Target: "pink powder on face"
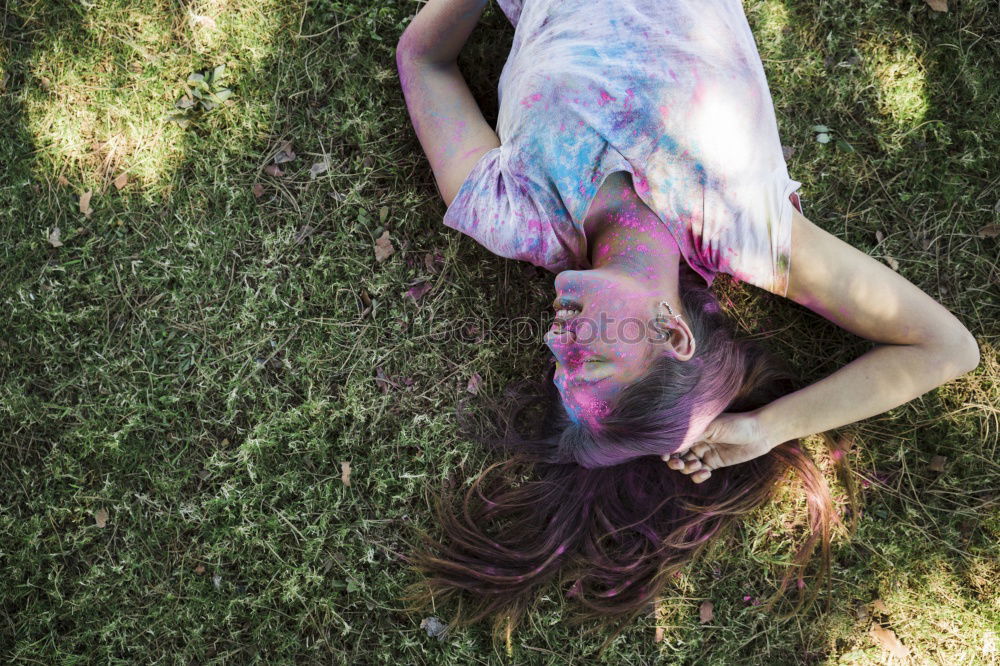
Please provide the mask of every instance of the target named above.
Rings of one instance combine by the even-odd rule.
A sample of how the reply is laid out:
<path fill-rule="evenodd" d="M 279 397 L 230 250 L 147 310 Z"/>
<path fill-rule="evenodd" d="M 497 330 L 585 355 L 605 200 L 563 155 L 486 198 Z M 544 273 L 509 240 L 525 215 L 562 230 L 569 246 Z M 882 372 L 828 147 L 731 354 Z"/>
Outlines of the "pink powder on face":
<path fill-rule="evenodd" d="M 602 89 L 600 96 L 600 101 L 598 103 L 599 106 L 603 106 L 611 101 L 615 101 L 618 99 L 610 95 L 607 91 Z"/>

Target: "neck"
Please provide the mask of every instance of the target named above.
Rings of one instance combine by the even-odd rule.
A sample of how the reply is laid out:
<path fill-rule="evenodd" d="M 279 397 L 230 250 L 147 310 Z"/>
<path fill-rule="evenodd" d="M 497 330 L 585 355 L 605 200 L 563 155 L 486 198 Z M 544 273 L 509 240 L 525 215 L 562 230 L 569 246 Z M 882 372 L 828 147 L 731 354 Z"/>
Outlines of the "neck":
<path fill-rule="evenodd" d="M 585 230 L 590 250 L 590 259 L 593 267 L 625 273 L 637 279 L 648 280 L 653 288 L 680 313 L 679 283 L 680 251 L 677 244 L 663 223 L 636 195 L 630 200 L 608 209 L 603 213 L 595 217 Z"/>

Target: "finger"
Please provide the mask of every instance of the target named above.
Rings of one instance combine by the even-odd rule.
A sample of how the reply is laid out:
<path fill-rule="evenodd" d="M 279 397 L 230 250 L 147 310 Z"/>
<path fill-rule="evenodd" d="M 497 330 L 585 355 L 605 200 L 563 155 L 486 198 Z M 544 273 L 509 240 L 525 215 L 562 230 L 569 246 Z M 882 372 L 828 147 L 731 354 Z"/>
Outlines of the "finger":
<path fill-rule="evenodd" d="M 697 472 L 692 475 L 691 478 L 694 483 L 701 483 L 710 478 L 711 474 L 711 470 L 707 468 L 703 468 Z"/>
<path fill-rule="evenodd" d="M 685 463 L 678 458 L 669 458 L 667 461 L 667 465 L 670 469 L 677 470 L 683 470 Z"/>
<path fill-rule="evenodd" d="M 690 449 L 690 453 L 694 454 L 696 456 L 700 459 L 704 459 L 706 455 L 712 450 L 712 444 L 705 442 L 699 442 Z"/>
<path fill-rule="evenodd" d="M 699 470 L 702 468 L 702 463 L 699 459 L 695 459 L 687 461 L 682 471 L 686 474 L 690 474 Z"/>

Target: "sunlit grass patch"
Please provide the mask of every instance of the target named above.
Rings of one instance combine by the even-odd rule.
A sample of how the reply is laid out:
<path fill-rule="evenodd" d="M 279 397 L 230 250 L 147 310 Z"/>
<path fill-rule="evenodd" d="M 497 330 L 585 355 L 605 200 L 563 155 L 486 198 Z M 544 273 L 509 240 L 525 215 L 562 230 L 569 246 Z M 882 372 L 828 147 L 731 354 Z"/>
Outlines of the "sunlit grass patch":
<path fill-rule="evenodd" d="M 81 187 L 106 189 L 114 178 L 125 172 L 130 180 L 152 191 L 167 187 L 171 173 L 183 162 L 188 151 L 200 149 L 200 134 L 221 135 L 207 144 L 233 144 L 256 138 L 267 121 L 267 92 L 241 84 L 258 79 L 256 69 L 275 56 L 273 44 L 276 32 L 288 22 L 288 14 L 279 3 L 214 1 L 180 7 L 172 3 L 99 3 L 90 8 L 39 15 L 29 12 L 22 19 L 42 26 L 43 36 L 35 41 L 29 67 L 33 78 L 25 98 L 26 123 L 37 144 L 41 172 L 65 175 Z M 226 64 L 227 83 L 236 93 L 195 128 L 184 129 L 167 121 L 190 73 Z"/>
<path fill-rule="evenodd" d="M 876 93 L 876 100 L 880 113 L 893 124 L 896 131 L 906 131 L 914 128 L 926 118 L 929 108 L 929 100 L 926 88 L 926 74 L 918 48 L 913 39 L 905 35 L 897 34 L 892 36 L 882 35 L 877 43 L 871 42 L 863 47 L 865 66 L 871 74 Z"/>

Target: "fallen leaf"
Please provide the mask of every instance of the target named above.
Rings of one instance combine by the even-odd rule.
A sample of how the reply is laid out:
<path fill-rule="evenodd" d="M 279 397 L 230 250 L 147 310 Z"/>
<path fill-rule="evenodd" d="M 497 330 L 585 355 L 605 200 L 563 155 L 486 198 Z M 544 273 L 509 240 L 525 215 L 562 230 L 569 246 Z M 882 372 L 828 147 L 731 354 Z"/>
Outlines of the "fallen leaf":
<path fill-rule="evenodd" d="M 388 216 L 389 210 L 388 206 L 383 206 L 380 210 L 379 216 L 380 218 L 380 223 L 384 223 Z"/>
<path fill-rule="evenodd" d="M 217 29 L 217 23 L 215 19 L 209 16 L 191 14 L 191 20 L 193 24 L 211 30 Z"/>
<path fill-rule="evenodd" d="M 90 205 L 91 198 L 93 193 L 91 189 L 80 195 L 79 205 L 79 209 L 88 219 L 93 211 Z"/>
<path fill-rule="evenodd" d="M 108 510 L 101 508 L 94 512 L 95 525 L 99 528 L 103 528 L 106 526 L 109 516 Z"/>
<path fill-rule="evenodd" d="M 432 286 L 429 282 L 423 281 L 412 287 L 406 292 L 408 296 L 412 297 L 417 302 L 422 297 L 429 291 L 431 290 Z"/>
<path fill-rule="evenodd" d="M 268 165 L 264 168 L 264 172 L 268 175 L 276 178 L 280 178 L 284 176 L 284 172 L 279 166 L 275 165 Z"/>
<path fill-rule="evenodd" d="M 291 141 L 283 141 L 278 147 L 278 149 L 273 159 L 275 164 L 282 164 L 296 159 L 296 155 L 292 147 Z"/>
<path fill-rule="evenodd" d="M 377 262 L 382 263 L 392 255 L 395 251 L 391 243 L 390 236 L 388 231 L 384 231 L 382 235 L 375 241 L 375 255 Z"/>
<path fill-rule="evenodd" d="M 947 0 L 925 0 L 927 4 L 933 11 L 940 12 L 948 12 L 948 5 Z"/>
<path fill-rule="evenodd" d="M 700 606 L 699 611 L 700 623 L 705 624 L 712 621 L 714 614 L 714 606 L 713 602 L 706 600 Z"/>
<path fill-rule="evenodd" d="M 979 237 L 984 238 L 988 238 L 997 237 L 1000 233 L 1000 224 L 991 224 L 983 227 L 977 232 Z"/>
<path fill-rule="evenodd" d="M 59 175 L 57 179 L 57 184 L 64 187 L 69 185 L 69 181 L 62 175 Z"/>
<path fill-rule="evenodd" d="M 825 132 L 817 133 L 816 141 L 822 144 L 829 143 L 831 139 L 829 134 Z"/>
<path fill-rule="evenodd" d="M 482 380 L 481 376 L 477 372 L 469 378 L 468 383 L 466 388 L 468 392 L 474 394 L 478 394 Z"/>
<path fill-rule="evenodd" d="M 876 230 L 876 239 L 878 243 L 882 243 L 884 241 L 885 237 L 884 233 L 880 230 Z"/>
<path fill-rule="evenodd" d="M 871 604 L 873 610 L 879 613 L 887 615 L 889 614 L 889 610 L 884 601 L 880 599 L 875 599 Z"/>
<path fill-rule="evenodd" d="M 59 227 L 54 227 L 50 233 L 48 237 L 48 241 L 51 246 L 57 248 L 63 246 L 63 244 L 60 240 L 60 231 Z"/>
<path fill-rule="evenodd" d="M 945 471 L 945 464 L 947 461 L 947 457 L 938 455 L 933 457 L 929 465 L 929 470 L 931 471 L 940 473 Z"/>
<path fill-rule="evenodd" d="M 204 566 L 205 565 L 200 564 L 195 567 L 194 572 L 199 575 L 204 574 L 206 570 Z"/>
<path fill-rule="evenodd" d="M 259 200 L 263 197 L 265 193 L 265 189 L 263 184 L 259 183 L 255 183 L 252 187 L 252 192 L 255 198 Z"/>
<path fill-rule="evenodd" d="M 342 472 L 341 479 L 344 485 L 349 487 L 351 484 L 351 465 L 349 461 L 341 461 L 340 463 Z"/>
<path fill-rule="evenodd" d="M 901 658 L 908 656 L 910 650 L 901 643 L 893 631 L 885 628 L 877 623 L 873 623 L 869 633 L 875 641 L 883 648 L 888 651 L 894 656 Z"/>
<path fill-rule="evenodd" d="M 314 163 L 310 168 L 310 178 L 315 179 L 320 175 L 326 172 L 329 167 L 328 162 L 324 159 L 323 161 Z"/>
<path fill-rule="evenodd" d="M 128 183 L 128 177 L 126 173 L 123 173 L 114 179 L 113 183 L 117 191 L 121 191 Z"/>
<path fill-rule="evenodd" d="M 654 642 L 659 643 L 663 641 L 664 637 L 664 628 L 660 626 L 655 627 Z"/>
<path fill-rule="evenodd" d="M 221 589 L 222 577 L 219 573 L 215 573 L 212 578 L 213 585 L 217 590 Z"/>
<path fill-rule="evenodd" d="M 794 147 L 782 145 L 782 150 L 783 158 L 787 161 L 793 156 L 795 151 Z"/>
<path fill-rule="evenodd" d="M 448 629 L 447 625 L 443 623 L 436 617 L 425 617 L 420 624 L 420 628 L 425 630 L 428 636 L 438 638 L 438 640 L 444 640 L 447 634 Z"/>
<path fill-rule="evenodd" d="M 887 263 L 891 269 L 898 272 L 899 264 L 897 260 L 891 256 L 886 255 L 885 259 Z"/>
<path fill-rule="evenodd" d="M 444 257 L 440 254 L 426 253 L 423 258 L 424 267 L 428 273 L 437 273 L 440 265 L 444 263 Z"/>
<path fill-rule="evenodd" d="M 298 231 L 295 236 L 294 240 L 296 244 L 301 244 L 307 239 L 314 233 L 314 229 L 309 225 L 303 225 Z"/>
<path fill-rule="evenodd" d="M 385 374 L 384 370 L 379 366 L 376 370 L 375 383 L 381 389 L 383 393 L 388 392 L 394 385 L 394 384 L 389 376 Z"/>

